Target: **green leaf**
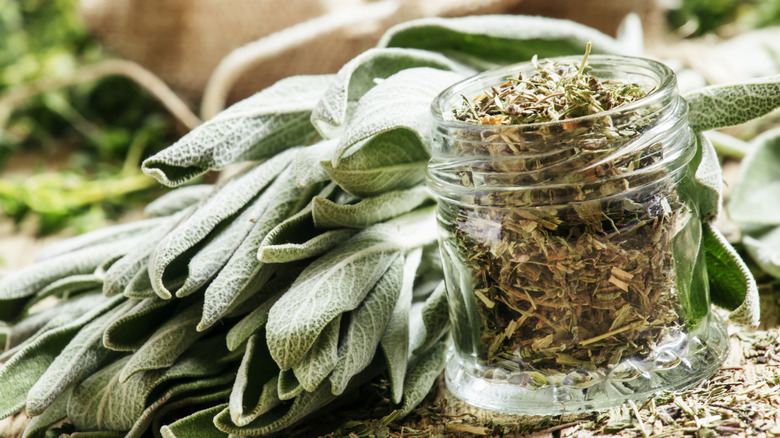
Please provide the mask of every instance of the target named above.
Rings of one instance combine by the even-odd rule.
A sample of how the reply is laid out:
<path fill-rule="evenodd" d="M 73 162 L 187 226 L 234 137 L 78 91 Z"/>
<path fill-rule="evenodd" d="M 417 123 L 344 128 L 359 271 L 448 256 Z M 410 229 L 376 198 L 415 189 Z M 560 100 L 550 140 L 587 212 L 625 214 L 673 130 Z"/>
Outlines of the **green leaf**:
<path fill-rule="evenodd" d="M 402 418 L 409 414 L 416 406 L 420 404 L 431 389 L 436 380 L 443 370 L 446 363 L 446 358 L 448 347 L 448 342 L 440 342 L 435 345 L 429 350 L 422 354 L 410 363 L 409 368 L 404 386 L 403 397 L 403 405 L 398 411 L 391 414 L 395 418 Z"/>
<path fill-rule="evenodd" d="M 160 431 L 163 438 L 189 438 L 193 437 L 204 438 L 228 438 L 229 434 L 221 431 L 214 425 L 214 417 L 226 408 L 227 404 L 223 404 L 202 410 L 180 419 L 168 425 L 163 426 Z"/>
<path fill-rule="evenodd" d="M 380 345 L 387 361 L 393 403 L 397 404 L 401 402 L 409 352 L 409 313 L 411 305 L 416 272 L 421 262 L 422 249 L 417 249 L 410 252 L 405 259 L 403 273 L 403 278 L 400 293 L 385 330 L 380 341 Z"/>
<path fill-rule="evenodd" d="M 342 315 L 337 315 L 331 322 L 326 325 L 315 341 L 311 348 L 299 362 L 293 365 L 292 369 L 296 379 L 305 390 L 311 392 L 315 390 L 335 368 L 339 359 L 339 352 L 340 334 Z"/>
<path fill-rule="evenodd" d="M 780 106 L 780 74 L 736 83 L 716 85 L 707 87 L 685 94 L 684 99 L 689 103 L 689 121 L 691 128 L 698 132 L 737 125 L 767 114 Z"/>
<path fill-rule="evenodd" d="M 432 119 L 430 115 L 430 105 L 436 95 L 446 87 L 462 79 L 463 75 L 452 72 L 426 68 L 413 68 L 394 74 L 370 90 L 359 100 L 354 116 L 346 126 L 332 161 L 333 168 L 338 168 L 342 158 L 358 145 L 363 145 L 363 141 L 382 133 L 398 130 L 412 132 L 417 139 L 417 145 L 425 151 L 430 138 L 432 127 Z"/>
<path fill-rule="evenodd" d="M 183 186 L 169 192 L 150 202 L 144 209 L 145 216 L 150 217 L 159 217 L 172 215 L 195 205 L 207 197 L 214 189 L 214 185 L 208 184 L 194 184 L 196 185 Z"/>
<path fill-rule="evenodd" d="M 416 134 L 407 130 L 396 130 L 386 133 L 380 134 L 358 144 L 353 153 L 340 159 L 338 165 L 334 167 L 331 162 L 325 160 L 321 163 L 331 179 L 347 192 L 362 197 L 369 197 L 396 190 L 402 190 L 417 186 L 424 181 L 426 167 L 430 158 L 428 153 Z"/>
<path fill-rule="evenodd" d="M 440 281 L 439 285 L 427 299 L 422 310 L 422 319 L 425 330 L 425 335 L 414 349 L 414 354 L 420 354 L 430 348 L 449 332 L 450 326 L 448 303 L 445 283 Z"/>
<path fill-rule="evenodd" d="M 780 227 L 775 227 L 768 231 L 751 233 L 753 234 L 743 236 L 742 242 L 745 246 L 745 248 L 750 256 L 761 269 L 768 274 L 775 277 L 780 277 Z"/>
<path fill-rule="evenodd" d="M 12 414 L 20 412 L 25 405 L 28 392 L 46 371 L 50 365 L 81 328 L 93 320 L 117 305 L 125 298 L 116 297 L 111 299 L 104 299 L 100 305 L 66 325 L 54 328 L 43 333 L 13 355 L 0 369 L 0 387 L 4 388 L 0 396 L 0 419 Z"/>
<path fill-rule="evenodd" d="M 162 298 L 172 298 L 171 293 L 165 285 L 166 271 L 173 262 L 178 259 L 185 263 L 189 262 L 188 252 L 204 239 L 224 220 L 232 216 L 250 202 L 254 197 L 277 177 L 289 164 L 295 153 L 295 150 L 284 152 L 257 166 L 243 174 L 230 179 L 216 190 L 212 195 L 201 203 L 195 211 L 162 239 L 152 254 L 149 263 L 149 274 L 155 291 Z"/>
<path fill-rule="evenodd" d="M 33 416 L 40 415 L 66 390 L 89 376 L 107 362 L 115 358 L 116 353 L 104 347 L 102 341 L 103 331 L 115 312 L 111 312 L 102 315 L 83 327 L 63 349 L 27 394 L 26 409 L 27 414 Z M 131 304 L 126 302 L 115 309 L 120 313 Z"/>
<path fill-rule="evenodd" d="M 248 294 L 255 292 L 259 286 L 267 280 L 271 272 L 270 268 L 258 260 L 257 255 L 261 243 L 273 228 L 304 207 L 313 195 L 311 188 L 298 188 L 294 183 L 294 175 L 292 169 L 288 167 L 268 189 L 269 194 L 275 194 L 269 201 L 269 206 L 260 216 L 247 236 L 204 292 L 204 302 L 202 319 L 198 325 L 198 331 L 205 330 L 234 308 Z"/>
<path fill-rule="evenodd" d="M 165 185 L 174 186 L 182 184 L 210 170 L 219 170 L 232 163 L 264 159 L 276 155 L 288 147 L 310 144 L 318 134 L 309 122 L 312 109 L 334 78 L 329 75 L 316 76 L 299 76 L 283 79 L 272 86 L 234 105 L 193 130 L 171 146 L 143 161 L 142 170 Z"/>
<path fill-rule="evenodd" d="M 176 303 L 160 299 L 156 297 L 140 300 L 129 300 L 133 307 L 122 313 L 116 315 L 103 332 L 103 343 L 107 348 L 117 351 L 134 351 L 142 346 L 145 341 L 164 320 L 165 316 L 169 314 Z"/>
<path fill-rule="evenodd" d="M 338 361 L 329 378 L 333 395 L 340 395 L 345 391 L 351 379 L 371 364 L 401 291 L 404 273 L 404 257 L 399 257 L 395 260 L 357 308 L 349 314 L 349 322 L 338 351 Z"/>
<path fill-rule="evenodd" d="M 303 388 L 296 378 L 292 369 L 280 371 L 277 381 L 277 393 L 280 400 L 289 400 L 294 398 L 304 392 Z"/>
<path fill-rule="evenodd" d="M 277 378 L 279 370 L 273 361 L 264 340 L 264 333 L 259 333 L 250 337 L 230 395 L 229 406 L 230 417 L 234 424 L 241 426 L 248 424 L 259 416 L 269 411 L 281 403 L 277 390 Z"/>
<path fill-rule="evenodd" d="M 289 289 L 289 285 L 275 287 L 278 280 L 272 279 L 264 286 L 269 286 L 268 290 L 279 290 L 260 305 L 256 307 L 248 314 L 232 327 L 226 336 L 226 340 L 227 346 L 230 351 L 235 351 L 256 332 L 266 324 L 268 317 L 268 313 L 273 304 Z"/>
<path fill-rule="evenodd" d="M 312 114 L 311 121 L 324 138 L 335 138 L 341 134 L 340 129 L 351 116 L 359 99 L 378 82 L 394 74 L 406 69 L 420 67 L 429 67 L 444 70 L 457 71 L 467 74 L 476 73 L 439 54 L 421 50 L 389 48 L 377 48 L 367 50 L 354 58 L 341 68 L 332 84 L 315 107 Z"/>
<path fill-rule="evenodd" d="M 169 426 L 196 414 L 201 411 L 213 408 L 217 406 L 224 408 L 231 392 L 231 388 L 223 389 L 216 387 L 216 388 L 199 391 L 175 399 L 165 404 L 156 412 L 152 421 L 151 430 L 158 436 L 156 432 L 161 430 L 165 425 Z M 218 431 L 213 423 L 213 414 L 209 420 L 212 431 L 204 427 L 204 433 L 214 431 Z"/>
<path fill-rule="evenodd" d="M 482 69 L 528 60 L 535 55 L 542 57 L 582 54 L 587 42 L 592 41 L 593 53 L 629 54 L 626 47 L 622 46 L 614 39 L 592 28 L 568 20 L 516 15 L 486 15 L 458 18 L 427 18 L 409 21 L 390 28 L 379 41 L 378 47 L 406 47 L 441 52 L 450 57 Z"/>
<path fill-rule="evenodd" d="M 750 143 L 755 146 L 742 162 L 740 168 L 740 173 L 727 206 L 729 217 L 734 221 L 744 225 L 755 226 L 780 225 L 780 177 L 777 172 L 780 167 L 780 128 L 765 132 Z"/>
<path fill-rule="evenodd" d="M 679 191 L 696 205 L 699 215 L 705 222 L 716 218 L 719 213 L 721 206 L 722 177 L 720 164 L 713 146 L 707 137 L 700 132 L 696 137 L 696 151 L 694 156 L 688 164 L 688 173 L 680 184 Z"/>
<path fill-rule="evenodd" d="M 707 270 L 710 287 L 710 292 L 713 303 L 732 311 L 729 317 L 732 321 L 754 327 L 758 326 L 760 315 L 759 295 L 756 283 L 751 272 L 734 248 L 730 245 L 722 234 L 711 224 L 705 223 L 703 227 L 703 244 L 705 251 Z"/>
<path fill-rule="evenodd" d="M 24 431 L 22 438 L 33 438 L 41 436 L 52 426 L 66 418 L 67 414 L 67 403 L 73 388 L 69 387 L 55 399 L 53 403 L 40 414 L 31 418 Z"/>
<path fill-rule="evenodd" d="M 167 319 L 152 335 L 132 356 L 120 373 L 120 381 L 125 382 L 133 375 L 139 372 L 167 368 L 173 365 L 179 357 L 183 353 L 202 337 L 204 333 L 198 332 L 195 328 L 200 318 L 202 303 L 199 299 L 177 314 L 173 315 L 168 314 Z"/>
<path fill-rule="evenodd" d="M 303 243 L 290 243 L 265 246 L 261 245 L 258 251 L 258 261 L 265 263 L 286 263 L 303 260 L 321 255 L 336 246 L 351 238 L 357 231 L 349 229 L 340 229 L 338 230 L 331 230 L 318 235 Z"/>
<path fill-rule="evenodd" d="M 269 313 L 267 328 L 267 339 L 271 355 L 282 370 L 287 370 L 300 361 L 310 349 L 325 326 L 342 313 L 355 309 L 399 254 L 396 246 L 373 238 L 361 238 L 360 234 L 321 256 L 305 269 L 288 291 L 274 304 Z"/>
<path fill-rule="evenodd" d="M 672 253 L 674 261 L 674 268 L 681 315 L 689 327 L 695 327 L 710 313 L 710 296 L 706 293 L 707 283 L 707 268 L 704 241 L 702 236 L 703 232 L 701 222 L 693 216 L 687 220 L 682 228 L 677 231 L 672 240 Z"/>
<path fill-rule="evenodd" d="M 425 186 L 417 186 L 407 190 L 389 192 L 362 200 L 355 204 L 338 204 L 325 198 L 315 197 L 313 201 L 313 218 L 316 228 L 338 228 L 342 227 L 363 228 L 392 218 L 411 211 L 432 199 L 431 194 Z"/>
<path fill-rule="evenodd" d="M 313 145 L 299 150 L 295 158 L 294 164 L 296 177 L 296 181 L 299 187 L 305 187 L 314 184 L 328 181 L 329 177 L 327 173 L 320 163 L 323 161 L 331 161 L 338 146 L 338 139 L 334 139 L 319 142 Z"/>

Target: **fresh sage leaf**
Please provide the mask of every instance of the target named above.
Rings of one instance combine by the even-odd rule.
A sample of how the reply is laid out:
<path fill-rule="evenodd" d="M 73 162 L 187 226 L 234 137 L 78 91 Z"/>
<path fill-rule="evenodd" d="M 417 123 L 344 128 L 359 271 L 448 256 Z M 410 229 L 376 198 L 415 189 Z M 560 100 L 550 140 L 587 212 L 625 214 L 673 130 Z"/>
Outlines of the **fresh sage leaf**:
<path fill-rule="evenodd" d="M 334 78 L 329 75 L 316 76 L 297 76 L 281 80 L 274 85 L 234 105 L 193 130 L 171 146 L 145 160 L 142 165 L 142 170 L 168 187 L 180 185 L 210 170 L 219 170 L 232 163 L 264 159 L 276 155 L 288 147 L 311 144 L 317 134 L 313 126 L 308 122 L 313 108 Z"/>
<path fill-rule="evenodd" d="M 316 228 L 338 228 L 342 227 L 363 228 L 398 216 L 413 210 L 424 203 L 429 202 L 432 198 L 430 193 L 425 186 L 417 186 L 408 190 L 390 192 L 362 200 L 355 204 L 338 204 L 325 198 L 315 197 L 313 201 L 313 218 Z"/>
<path fill-rule="evenodd" d="M 462 74 L 429 68 L 412 68 L 394 74 L 367 92 L 358 102 L 354 117 L 348 122 L 332 161 L 333 167 L 338 168 L 341 160 L 357 145 L 362 145 L 364 141 L 379 134 L 398 130 L 412 132 L 417 138 L 418 145 L 425 149 L 431 134 L 432 122 L 430 115 L 430 105 L 434 98 L 441 90 L 463 78 Z"/>
<path fill-rule="evenodd" d="M 162 438 L 188 438 L 196 436 L 200 438 L 228 438 L 229 434 L 218 429 L 214 423 L 214 417 L 227 408 L 227 404 L 223 404 L 202 410 L 180 419 L 170 424 L 161 427 L 160 431 Z"/>
<path fill-rule="evenodd" d="M 335 152 L 338 147 L 338 139 L 332 139 L 319 142 L 311 146 L 300 149 L 295 158 L 294 165 L 295 167 L 296 181 L 299 187 L 306 187 L 318 183 L 328 181 L 329 176 L 320 163 L 323 161 L 331 161 Z"/>
<path fill-rule="evenodd" d="M 280 371 L 277 381 L 277 394 L 280 400 L 291 400 L 305 391 L 296 378 L 292 369 Z"/>
<path fill-rule="evenodd" d="M 166 272 L 169 265 L 177 259 L 181 259 L 212 231 L 219 223 L 233 215 L 246 205 L 264 188 L 274 180 L 289 164 L 295 152 L 295 150 L 284 152 L 259 165 L 243 174 L 230 179 L 199 205 L 192 215 L 188 217 L 162 239 L 152 254 L 149 263 L 149 274 L 155 291 L 161 298 L 170 299 L 172 295 L 165 284 Z"/>
<path fill-rule="evenodd" d="M 404 257 L 397 257 L 358 307 L 349 314 L 349 322 L 338 351 L 338 360 L 329 379 L 331 386 L 331 392 L 336 395 L 342 394 L 346 389 L 351 379 L 370 365 L 376 353 L 379 344 L 400 294 L 404 273 Z"/>
<path fill-rule="evenodd" d="M 780 227 L 776 227 L 767 231 L 754 233 L 751 235 L 744 235 L 742 241 L 749 255 L 762 270 L 773 277 L 780 277 Z"/>
<path fill-rule="evenodd" d="M 169 192 L 152 201 L 145 207 L 144 212 L 145 216 L 152 218 L 157 217 L 169 216 L 179 212 L 183 211 L 205 199 L 214 190 L 214 186 L 210 184 L 193 184 L 195 185 L 183 186 Z"/>
<path fill-rule="evenodd" d="M 729 217 L 734 221 L 744 225 L 759 226 L 780 225 L 780 177 L 777 172 L 780 167 L 780 128 L 765 132 L 757 137 L 750 143 L 756 146 L 743 160 L 740 166 L 740 174 L 731 194 L 727 207 Z"/>
<path fill-rule="evenodd" d="M 311 348 L 301 360 L 292 367 L 293 372 L 300 385 L 307 391 L 312 392 L 327 378 L 336 365 L 339 358 L 339 341 L 342 316 L 339 315 L 326 325 L 315 341 Z"/>
<path fill-rule="evenodd" d="M 713 303 L 732 311 L 729 316 L 729 320 L 757 328 L 760 318 L 759 291 L 755 280 L 749 269 L 736 251 L 720 232 L 711 223 L 704 223 L 702 239 L 705 251 L 707 269 L 710 288 L 710 293 Z"/>
<path fill-rule="evenodd" d="M 403 401 L 403 405 L 397 413 L 392 414 L 396 419 L 405 417 L 416 407 L 420 404 L 431 389 L 436 380 L 443 370 L 446 363 L 446 358 L 448 347 L 448 342 L 441 342 L 415 359 L 410 363 L 404 387 Z"/>
<path fill-rule="evenodd" d="M 261 245 L 258 252 L 258 261 L 265 263 L 286 263 L 303 260 L 321 255 L 336 246 L 351 238 L 357 231 L 350 229 L 339 229 L 337 230 L 330 230 L 318 235 L 303 243 L 290 243 L 265 246 Z"/>
<path fill-rule="evenodd" d="M 45 432 L 52 426 L 66 418 L 67 414 L 67 406 L 68 400 L 72 391 L 72 387 L 69 387 L 55 399 L 53 403 L 38 415 L 31 418 L 24 431 L 22 438 L 34 438 L 44 436 Z"/>
<path fill-rule="evenodd" d="M 736 83 L 715 85 L 696 90 L 688 93 L 683 96 L 689 105 L 689 123 L 692 129 L 698 132 L 737 125 L 767 114 L 780 106 L 780 74 Z"/>
<path fill-rule="evenodd" d="M 313 110 L 311 121 L 324 138 L 337 138 L 341 133 L 340 129 L 354 112 L 358 100 L 379 81 L 406 69 L 420 67 L 428 67 L 443 70 L 457 71 L 467 74 L 477 73 L 440 54 L 421 50 L 392 48 L 377 48 L 367 50 L 354 58 L 342 67 L 337 74 L 335 79 Z"/>
<path fill-rule="evenodd" d="M 267 280 L 271 270 L 257 259 L 258 250 L 265 236 L 277 225 L 304 207 L 313 195 L 311 188 L 298 188 L 294 182 L 294 173 L 289 167 L 268 189 L 269 193 L 274 194 L 269 206 L 257 220 L 254 226 L 247 236 L 204 292 L 203 316 L 198 326 L 199 331 L 205 330 L 221 318 L 242 300 L 242 296 L 254 292 L 256 288 Z"/>
<path fill-rule="evenodd" d="M 305 269 L 288 291 L 274 304 L 269 313 L 267 325 L 267 339 L 271 355 L 282 370 L 288 370 L 302 359 L 326 325 L 342 313 L 355 309 L 390 265 L 399 255 L 396 246 L 373 238 L 361 238 L 360 234 L 321 256 Z M 288 316 L 296 315 L 295 319 Z"/>
<path fill-rule="evenodd" d="M 26 409 L 27 414 L 33 416 L 40 415 L 66 390 L 89 376 L 107 362 L 116 358 L 116 353 L 104 347 L 102 341 L 103 330 L 114 315 L 106 313 L 84 326 L 63 349 L 27 394 Z M 120 312 L 127 307 L 127 302 L 115 309 Z"/>
<path fill-rule="evenodd" d="M 162 406 L 155 414 L 152 421 L 151 428 L 156 437 L 162 437 L 157 432 L 162 432 L 163 427 L 171 425 L 194 415 L 204 410 L 212 409 L 216 406 L 224 408 L 231 392 L 231 388 L 223 389 L 217 388 L 196 392 L 172 400 Z M 218 431 L 213 424 L 213 418 L 221 409 L 211 416 L 211 427 L 213 431 Z M 204 434 L 209 432 L 209 428 L 204 428 Z"/>
<path fill-rule="evenodd" d="M 228 408 L 232 422 L 240 427 L 249 424 L 259 416 L 278 406 L 281 402 L 278 396 L 277 387 L 277 380 L 279 369 L 275 365 L 266 346 L 263 333 L 258 333 L 250 337 L 240 366 L 237 373 L 230 396 Z"/>
<path fill-rule="evenodd" d="M 230 351 L 235 351 L 255 333 L 260 329 L 265 326 L 268 318 L 268 313 L 273 304 L 289 289 L 289 284 L 282 286 L 278 286 L 279 291 L 254 309 L 231 328 L 226 337 L 227 346 Z M 266 284 L 269 286 L 276 286 L 276 279 L 272 279 Z M 268 287 L 272 290 L 276 287 Z"/>
<path fill-rule="evenodd" d="M 126 311 L 115 315 L 114 319 L 110 321 L 103 333 L 103 343 L 107 348 L 117 351 L 134 351 L 141 347 L 146 340 L 160 324 L 163 324 L 163 318 L 170 313 L 175 303 L 155 297 L 139 300 L 132 299 L 127 301 L 133 306 Z"/>
<path fill-rule="evenodd" d="M 133 375 L 139 372 L 167 368 L 173 365 L 180 355 L 189 348 L 205 334 L 194 329 L 200 319 L 202 302 L 196 301 L 177 314 L 172 316 L 169 314 L 168 318 L 134 354 L 122 370 L 119 377 L 121 382 L 125 382 Z"/>
<path fill-rule="evenodd" d="M 98 290 L 102 290 L 103 281 L 94 274 L 82 274 L 67 277 L 57 280 L 40 290 L 32 301 L 36 302 L 44 298 L 51 296 L 66 299 L 74 295 L 78 295 L 85 292 Z"/>
<path fill-rule="evenodd" d="M 409 353 L 409 313 L 411 305 L 416 272 L 421 262 L 422 249 L 417 249 L 410 252 L 405 259 L 403 271 L 403 278 L 400 293 L 381 339 L 380 344 L 387 362 L 393 403 L 397 404 L 401 402 L 403 393 L 403 387 Z"/>
<path fill-rule="evenodd" d="M 425 330 L 425 335 L 420 345 L 414 347 L 414 354 L 420 354 L 430 348 L 449 332 L 449 313 L 446 289 L 444 282 L 440 282 L 439 286 L 436 288 L 426 301 L 421 314 L 423 323 Z"/>
<path fill-rule="evenodd" d="M 626 54 L 628 49 L 612 38 L 592 28 L 569 20 L 517 15 L 485 15 L 454 18 L 425 18 L 406 22 L 390 28 L 379 41 L 378 47 L 407 47 L 440 52 L 451 58 L 482 69 L 529 60 L 535 55 L 546 57 L 581 54 L 587 41 L 592 41 L 593 53 Z"/>

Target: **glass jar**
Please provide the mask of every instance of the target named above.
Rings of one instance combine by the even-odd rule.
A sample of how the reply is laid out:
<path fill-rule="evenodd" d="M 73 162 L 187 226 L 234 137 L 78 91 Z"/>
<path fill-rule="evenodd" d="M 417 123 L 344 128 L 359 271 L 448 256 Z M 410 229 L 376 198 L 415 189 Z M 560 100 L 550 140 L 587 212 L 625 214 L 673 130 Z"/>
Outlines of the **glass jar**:
<path fill-rule="evenodd" d="M 427 179 L 438 201 L 439 240 L 449 302 L 454 346 L 445 369 L 448 389 L 461 400 L 482 408 L 514 414 L 552 414 L 594 410 L 618 405 L 628 400 L 642 400 L 661 390 L 681 389 L 713 374 L 726 358 L 727 338 L 723 322 L 710 313 L 708 281 L 702 245 L 700 216 L 688 189 L 692 177 L 688 164 L 696 152 L 696 139 L 687 122 L 687 104 L 678 95 L 675 75 L 667 66 L 647 59 L 607 56 L 590 56 L 588 73 L 605 83 L 622 81 L 639 85 L 647 94 L 636 101 L 596 114 L 554 122 L 519 125 L 493 125 L 457 121 L 452 111 L 465 100 L 521 74 L 527 78 L 536 71 L 535 63 L 518 64 L 483 73 L 452 86 L 437 97 L 431 107 L 435 123 Z M 581 58 L 556 58 L 555 62 L 579 64 Z"/>

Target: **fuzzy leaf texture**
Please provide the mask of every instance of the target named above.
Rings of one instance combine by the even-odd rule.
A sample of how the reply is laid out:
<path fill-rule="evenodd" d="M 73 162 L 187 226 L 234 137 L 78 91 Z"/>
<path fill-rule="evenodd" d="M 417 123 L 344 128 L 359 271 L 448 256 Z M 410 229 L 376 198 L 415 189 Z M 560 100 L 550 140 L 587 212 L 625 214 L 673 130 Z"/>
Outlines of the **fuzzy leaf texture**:
<path fill-rule="evenodd" d="M 274 85 L 232 106 L 189 133 L 171 146 L 145 160 L 142 165 L 142 171 L 168 186 L 180 185 L 210 170 L 219 170 L 232 163 L 264 159 L 272 156 L 289 147 L 311 144 L 317 134 L 313 126 L 308 122 L 312 109 L 330 84 L 333 76 L 298 76 L 282 79 Z"/>
<path fill-rule="evenodd" d="M 743 160 L 741 164 L 739 177 L 727 205 L 727 209 L 730 219 L 745 226 L 767 226 L 780 225 L 780 175 L 778 171 L 780 167 L 780 128 L 765 132 L 750 142 L 754 147 Z"/>

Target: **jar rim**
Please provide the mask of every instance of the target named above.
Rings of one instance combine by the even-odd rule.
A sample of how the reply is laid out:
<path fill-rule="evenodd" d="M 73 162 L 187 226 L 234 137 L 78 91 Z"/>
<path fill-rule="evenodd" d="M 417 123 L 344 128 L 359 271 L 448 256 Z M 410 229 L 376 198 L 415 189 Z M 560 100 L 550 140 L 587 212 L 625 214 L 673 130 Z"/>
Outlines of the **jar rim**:
<path fill-rule="evenodd" d="M 636 100 L 599 113 L 576 117 L 563 120 L 523 124 L 491 125 L 495 128 L 519 128 L 553 126 L 565 123 L 578 123 L 616 115 L 660 102 L 673 97 L 676 92 L 676 77 L 672 69 L 665 64 L 648 58 L 619 55 L 590 55 L 588 59 L 588 65 L 592 67 L 599 64 L 619 72 L 621 67 L 626 70 L 631 67 L 638 71 L 653 74 L 658 78 L 657 85 L 644 96 Z M 430 109 L 436 125 L 442 127 L 465 130 L 476 129 L 483 129 L 484 124 L 463 121 L 452 118 L 445 118 L 445 114 L 453 110 L 452 100 L 462 95 L 464 91 L 477 85 L 483 88 L 488 79 L 494 84 L 513 76 L 522 71 L 536 70 L 533 60 L 518 63 L 479 73 L 454 84 L 445 89 L 433 99 Z M 542 60 L 562 63 L 579 64 L 582 60 L 582 56 L 547 57 Z"/>

